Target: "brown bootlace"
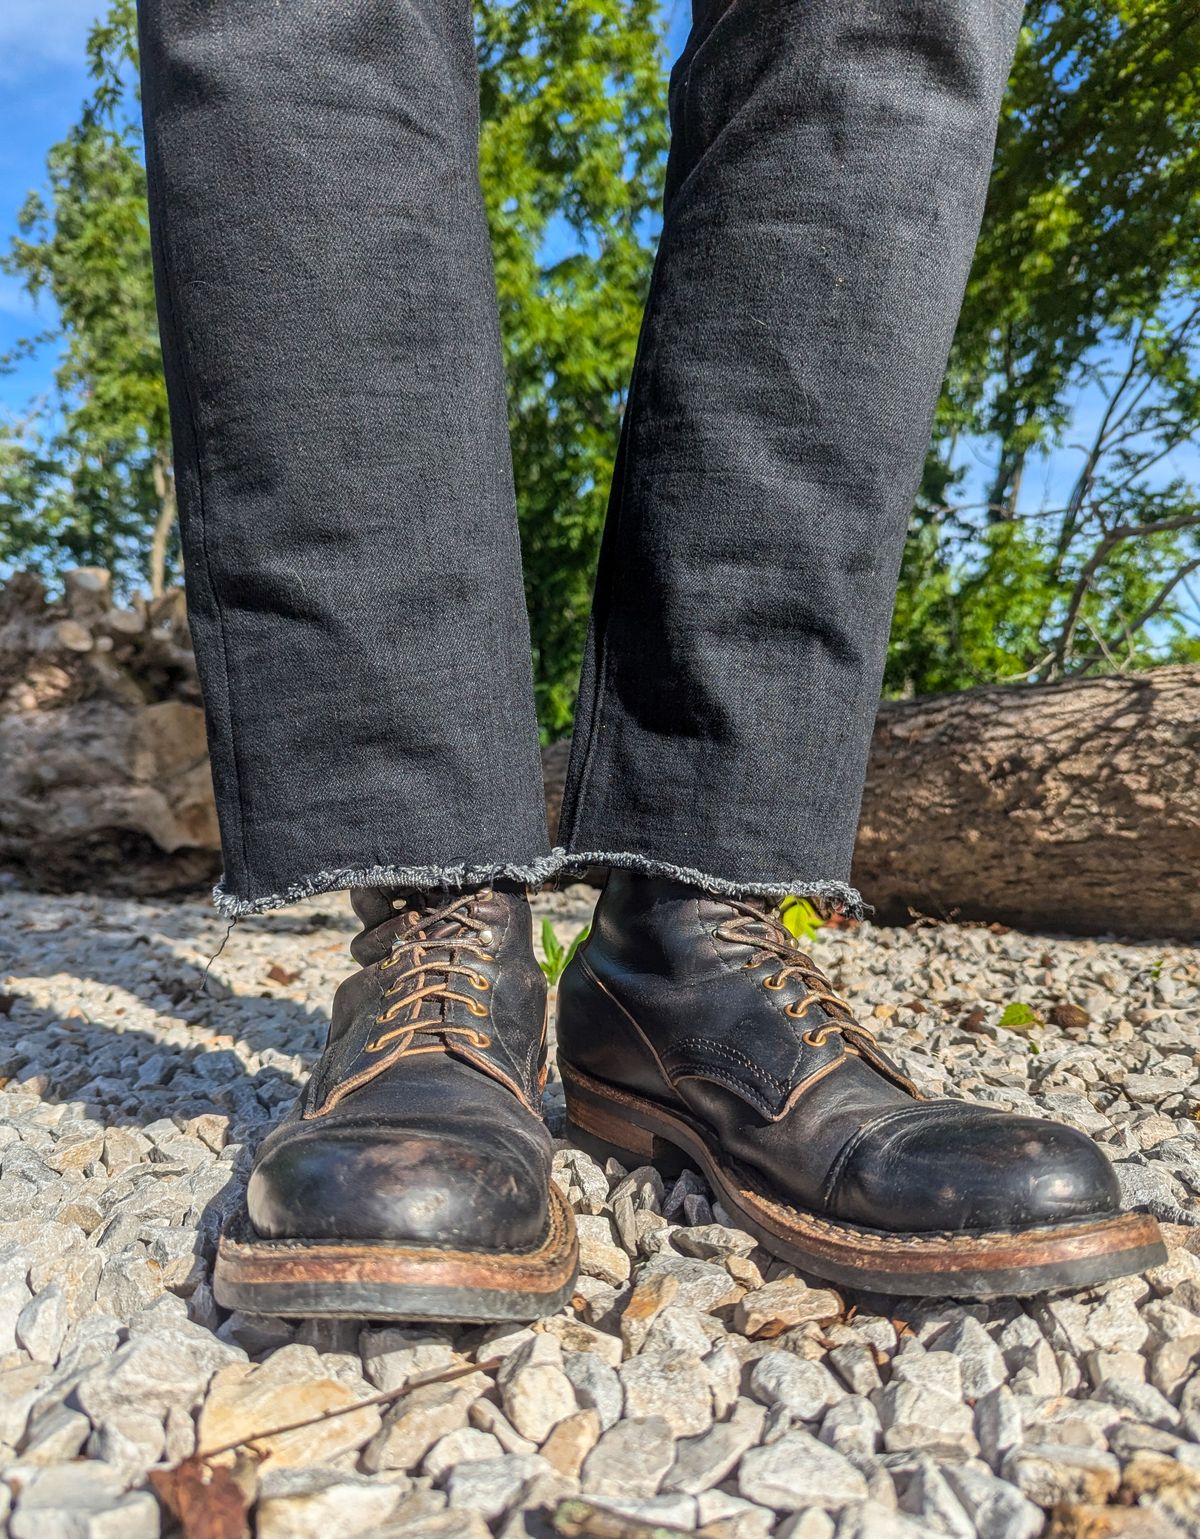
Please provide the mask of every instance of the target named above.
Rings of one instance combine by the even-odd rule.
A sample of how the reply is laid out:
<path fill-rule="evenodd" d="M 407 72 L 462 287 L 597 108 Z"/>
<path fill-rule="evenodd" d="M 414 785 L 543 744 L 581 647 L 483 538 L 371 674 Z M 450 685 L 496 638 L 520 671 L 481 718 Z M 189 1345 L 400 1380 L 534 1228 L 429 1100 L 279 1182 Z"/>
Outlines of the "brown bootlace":
<path fill-rule="evenodd" d="M 407 1051 L 418 1031 L 460 1037 L 480 1049 L 490 1046 L 490 1035 L 474 1027 L 445 1021 L 442 1006 L 451 1000 L 463 1004 L 472 1016 L 486 1020 L 489 1008 L 475 996 L 491 988 L 490 980 L 469 962 L 489 962 L 496 959 L 485 948 L 495 940 L 491 931 L 473 911 L 477 899 L 490 897 L 490 892 L 485 890 L 460 896 L 430 911 L 408 909 L 409 932 L 396 938 L 391 955 L 379 965 L 381 972 L 403 967 L 384 994 L 395 1002 L 376 1018 L 377 1025 L 387 1027 L 409 1011 L 406 1021 L 376 1035 L 364 1050 L 374 1054 L 400 1041 L 400 1053 Z M 430 939 L 430 930 L 448 921 L 456 925 L 460 933 Z M 477 994 L 469 994 L 455 986 L 460 977 Z M 436 1002 L 437 1014 L 430 1016 L 424 1012 Z M 399 909 L 409 900 L 395 900 Z"/>
<path fill-rule="evenodd" d="M 785 1014 L 793 1018 L 802 1017 L 813 1004 L 820 1003 L 833 1018 L 804 1032 L 801 1039 L 807 1046 L 823 1047 L 830 1036 L 839 1033 L 854 1043 L 855 1039 L 872 1048 L 877 1046 L 876 1035 L 856 1020 L 851 1006 L 834 991 L 831 983 L 807 954 L 799 950 L 796 940 L 784 925 L 776 909 L 732 898 L 722 900 L 736 911 L 734 918 L 722 922 L 714 933 L 718 937 L 731 943 L 753 947 L 752 955 L 744 965 L 748 969 L 755 968 L 772 959 L 781 964 L 762 980 L 763 987 L 771 991 L 782 990 L 793 976 L 804 984 L 808 992 L 785 1006 Z"/>

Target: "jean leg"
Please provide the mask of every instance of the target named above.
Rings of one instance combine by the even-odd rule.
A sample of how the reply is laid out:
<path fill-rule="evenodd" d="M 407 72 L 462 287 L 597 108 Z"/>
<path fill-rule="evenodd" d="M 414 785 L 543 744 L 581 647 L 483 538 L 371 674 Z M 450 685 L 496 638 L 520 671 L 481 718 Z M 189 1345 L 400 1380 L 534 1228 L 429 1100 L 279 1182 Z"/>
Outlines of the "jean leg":
<path fill-rule="evenodd" d="M 625 866 L 740 891 L 803 891 L 856 903 L 846 886 L 907 521 L 981 217 L 1000 101 L 1021 15 L 1020 0 L 696 0 L 693 31 L 671 78 L 672 140 L 663 230 L 627 408 L 602 552 L 561 829 L 573 861 Z"/>
<path fill-rule="evenodd" d="M 477 169 L 478 94 L 470 3 L 458 0 L 140 0 L 143 97 L 157 294 L 171 406 L 189 608 L 205 700 L 226 870 L 218 901 L 229 914 L 268 908 L 308 892 L 391 881 L 459 882 L 499 872 L 536 880 L 548 856 L 493 275 Z"/>

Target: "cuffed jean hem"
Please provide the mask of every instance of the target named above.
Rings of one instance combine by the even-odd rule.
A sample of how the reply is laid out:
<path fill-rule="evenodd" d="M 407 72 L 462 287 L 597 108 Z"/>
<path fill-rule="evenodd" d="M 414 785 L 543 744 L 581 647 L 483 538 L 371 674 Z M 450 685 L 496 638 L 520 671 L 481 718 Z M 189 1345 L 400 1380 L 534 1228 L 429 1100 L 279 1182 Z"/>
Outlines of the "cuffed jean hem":
<path fill-rule="evenodd" d="M 562 870 L 565 875 L 577 875 L 592 867 L 605 867 L 629 870 L 647 876 L 676 881 L 700 888 L 715 895 L 735 897 L 763 897 L 779 900 L 792 896 L 806 898 L 823 907 L 841 910 L 850 917 L 862 918 L 866 907 L 860 893 L 847 883 L 834 880 L 815 880 L 785 879 L 763 881 L 730 879 L 692 868 L 684 867 L 631 852 L 571 852 L 564 854 Z"/>
<path fill-rule="evenodd" d="M 379 865 L 321 870 L 301 878 L 279 892 L 252 897 L 241 896 L 231 890 L 224 878 L 213 890 L 214 903 L 222 916 L 237 919 L 282 908 L 322 893 L 360 888 L 462 889 L 484 885 L 497 879 L 537 888 L 558 875 L 563 868 L 565 852 L 560 849 L 526 863 L 430 866 Z"/>
<path fill-rule="evenodd" d="M 501 879 L 537 888 L 561 876 L 578 876 L 595 867 L 622 868 L 647 876 L 676 881 L 722 896 L 755 896 L 781 900 L 789 896 L 803 897 L 830 909 L 839 909 L 853 918 L 863 918 L 864 902 L 856 889 L 841 881 L 784 879 L 773 881 L 753 881 L 730 879 L 626 851 L 579 853 L 559 848 L 526 864 L 419 866 L 380 865 L 322 870 L 302 878 L 278 892 L 248 898 L 232 892 L 224 880 L 213 889 L 214 903 L 222 916 L 233 920 L 282 908 L 322 893 L 359 888 L 465 889 Z"/>

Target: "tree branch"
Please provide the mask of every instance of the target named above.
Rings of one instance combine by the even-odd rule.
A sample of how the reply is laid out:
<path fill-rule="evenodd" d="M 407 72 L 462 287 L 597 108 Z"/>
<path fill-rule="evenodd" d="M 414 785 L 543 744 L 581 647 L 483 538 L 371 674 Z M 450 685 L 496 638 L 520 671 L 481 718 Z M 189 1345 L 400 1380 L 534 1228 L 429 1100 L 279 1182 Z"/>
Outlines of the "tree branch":
<path fill-rule="evenodd" d="M 157 598 L 165 592 L 166 574 L 166 555 L 169 539 L 177 518 L 177 499 L 174 476 L 166 449 L 161 447 L 155 455 L 153 470 L 155 490 L 159 500 L 159 512 L 152 537 L 149 559 L 149 571 L 151 596 Z"/>
<path fill-rule="evenodd" d="M 1200 570 L 1200 556 L 1183 566 L 1163 587 L 1153 601 L 1130 623 L 1125 626 L 1130 639 L 1136 636 L 1163 606 L 1172 591 L 1193 573 Z M 1073 671 L 1077 674 L 1085 672 L 1108 655 L 1102 639 L 1089 624 L 1089 629 L 1102 650 L 1084 659 Z"/>
<path fill-rule="evenodd" d="M 1048 678 L 1062 677 L 1065 670 L 1065 658 L 1071 644 L 1078 621 L 1080 608 L 1097 571 L 1113 547 L 1124 540 L 1200 526 L 1200 512 L 1145 525 L 1117 525 L 1103 537 L 1082 569 L 1073 591 L 1060 637 L 1055 648 L 1054 660 Z"/>
<path fill-rule="evenodd" d="M 1136 374 L 1144 333 L 1144 324 L 1139 322 L 1125 370 L 1118 384 L 1109 397 L 1089 449 L 1085 451 L 1085 459 L 1070 493 L 1056 544 L 1052 573 L 1055 581 L 1061 580 L 1062 567 L 1079 525 L 1079 517 L 1085 500 L 1094 482 L 1096 468 L 1104 451 L 1110 423 L 1118 403 Z"/>

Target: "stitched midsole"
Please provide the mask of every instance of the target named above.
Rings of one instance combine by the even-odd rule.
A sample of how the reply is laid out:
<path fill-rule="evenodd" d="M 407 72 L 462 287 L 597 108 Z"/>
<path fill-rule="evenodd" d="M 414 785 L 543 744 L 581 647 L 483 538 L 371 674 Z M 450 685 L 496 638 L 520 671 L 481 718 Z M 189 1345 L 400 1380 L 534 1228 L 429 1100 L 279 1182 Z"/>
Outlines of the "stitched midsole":
<path fill-rule="evenodd" d="M 443 1267 L 448 1261 L 525 1268 L 541 1265 L 556 1267 L 575 1253 L 575 1221 L 570 1207 L 553 1182 L 548 1196 L 552 1206 L 542 1234 L 527 1250 L 479 1251 L 427 1244 L 406 1244 L 405 1240 L 362 1240 L 306 1239 L 297 1235 L 273 1240 L 252 1231 L 244 1237 L 229 1229 L 221 1238 L 226 1257 L 321 1257 L 335 1262 L 379 1264 L 393 1257 L 412 1267 Z"/>
<path fill-rule="evenodd" d="M 739 1196 L 756 1199 L 786 1222 L 790 1217 L 835 1235 L 842 1232 L 849 1239 L 906 1245 L 942 1243 L 977 1245 L 981 1242 L 1069 1235 L 1108 1232 L 1138 1215 L 1117 1214 L 1100 1217 L 1074 1217 L 1054 1224 L 1013 1230 L 965 1230 L 906 1233 L 886 1231 L 831 1218 L 798 1207 L 761 1188 L 761 1178 L 739 1167 L 733 1160 L 719 1160 L 699 1123 L 685 1113 L 598 1080 L 560 1061 L 560 1069 L 568 1095 L 568 1116 L 586 1131 L 592 1131 L 578 1114 L 588 1095 L 618 1106 L 626 1120 L 690 1153 L 699 1153 L 704 1164 L 733 1207 L 746 1216 L 750 1216 Z M 672 1136 L 672 1131 L 690 1133 L 699 1150 L 694 1150 L 689 1142 Z"/>

